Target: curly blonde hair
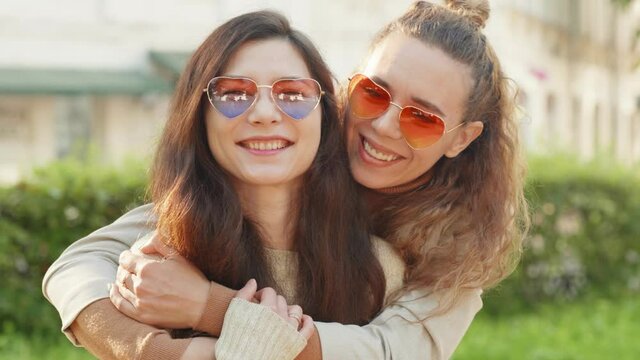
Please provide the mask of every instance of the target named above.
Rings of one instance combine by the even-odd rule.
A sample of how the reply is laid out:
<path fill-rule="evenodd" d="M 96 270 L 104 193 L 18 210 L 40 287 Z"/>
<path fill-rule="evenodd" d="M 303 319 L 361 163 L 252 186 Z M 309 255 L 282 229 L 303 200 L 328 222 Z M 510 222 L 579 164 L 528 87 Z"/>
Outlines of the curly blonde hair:
<path fill-rule="evenodd" d="M 373 215 L 377 233 L 396 246 L 407 263 L 406 289 L 429 287 L 434 291 L 446 289 L 446 295 L 434 314 L 444 312 L 452 306 L 466 288 L 488 288 L 494 286 L 512 272 L 520 257 L 523 239 L 529 224 L 527 205 L 523 194 L 525 166 L 518 139 L 518 126 L 514 118 L 514 94 L 494 52 L 481 30 L 489 14 L 488 1 L 447 1 L 446 7 L 422 1 L 416 2 L 405 14 L 385 27 L 377 36 L 372 46 L 374 50 L 389 34 L 400 32 L 440 49 L 457 61 L 469 66 L 474 80 L 463 118 L 464 122 L 482 121 L 484 127 L 482 134 L 457 157 L 440 159 L 431 170 L 430 180 L 421 187 L 410 192 L 389 197 L 384 207 L 376 210 Z"/>

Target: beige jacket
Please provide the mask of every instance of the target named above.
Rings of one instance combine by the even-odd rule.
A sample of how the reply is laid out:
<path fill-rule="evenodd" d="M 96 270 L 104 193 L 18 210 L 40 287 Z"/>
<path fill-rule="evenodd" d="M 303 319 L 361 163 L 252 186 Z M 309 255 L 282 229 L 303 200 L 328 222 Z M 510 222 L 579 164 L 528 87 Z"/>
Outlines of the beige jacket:
<path fill-rule="evenodd" d="M 439 296 L 426 290 L 406 292 L 398 301 L 387 307 L 368 325 L 362 327 L 335 323 L 315 323 L 320 339 L 323 359 L 448 359 L 459 343 L 475 315 L 482 306 L 480 289 L 468 291 L 452 309 L 443 315 L 422 320 L 438 304 Z M 108 298 L 107 284 L 114 281 L 120 252 L 130 248 L 135 241 L 155 228 L 155 218 L 151 213 L 152 205 L 145 205 L 132 210 L 112 224 L 100 229 L 71 245 L 48 270 L 43 281 L 43 293 L 59 312 L 62 320 L 62 329 L 74 344 L 79 345 L 69 327 L 83 309 L 97 300 Z"/>

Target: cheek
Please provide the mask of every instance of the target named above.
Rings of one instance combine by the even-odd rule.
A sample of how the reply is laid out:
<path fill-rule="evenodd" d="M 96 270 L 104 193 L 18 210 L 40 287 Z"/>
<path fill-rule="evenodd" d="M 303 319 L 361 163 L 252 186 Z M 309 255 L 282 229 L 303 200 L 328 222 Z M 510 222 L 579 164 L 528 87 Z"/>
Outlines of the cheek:
<path fill-rule="evenodd" d="M 358 134 L 357 127 L 359 123 L 359 121 L 348 114 L 347 117 L 345 121 L 347 141 L 347 146 L 350 147 L 357 145 L 358 142 L 357 137 L 358 139 Z"/>
<path fill-rule="evenodd" d="M 444 149 L 440 146 L 436 147 L 423 152 L 414 151 L 413 155 L 412 168 L 411 172 L 416 174 L 421 175 L 431 169 L 436 162 L 444 155 Z"/>
<path fill-rule="evenodd" d="M 308 129 L 309 137 L 308 141 L 309 145 L 308 147 L 311 159 L 315 158 L 321 141 L 321 136 L 322 128 L 320 119 L 319 119 Z"/>
<path fill-rule="evenodd" d="M 228 153 L 227 148 L 230 146 L 231 130 L 228 126 L 224 126 L 224 124 L 220 123 L 213 119 L 206 119 L 205 127 L 207 134 L 208 146 L 214 159 L 219 163 L 222 164 L 226 163 L 225 158 L 225 153 Z"/>

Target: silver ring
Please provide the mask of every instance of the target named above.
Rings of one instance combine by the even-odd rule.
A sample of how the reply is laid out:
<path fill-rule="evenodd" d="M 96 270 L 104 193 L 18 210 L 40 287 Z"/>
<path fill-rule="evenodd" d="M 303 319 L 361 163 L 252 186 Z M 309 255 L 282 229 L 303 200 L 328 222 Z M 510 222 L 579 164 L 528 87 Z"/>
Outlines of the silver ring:
<path fill-rule="evenodd" d="M 289 317 L 295 319 L 299 324 L 301 321 L 302 316 L 300 314 L 296 313 L 292 313 L 294 312 L 288 314 Z"/>

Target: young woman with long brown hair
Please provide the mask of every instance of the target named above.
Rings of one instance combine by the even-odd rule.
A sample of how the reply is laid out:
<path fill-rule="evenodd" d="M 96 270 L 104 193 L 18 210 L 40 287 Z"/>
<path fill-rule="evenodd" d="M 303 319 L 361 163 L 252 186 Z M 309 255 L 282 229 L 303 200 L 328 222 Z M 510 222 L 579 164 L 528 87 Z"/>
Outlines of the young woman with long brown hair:
<path fill-rule="evenodd" d="M 202 272 L 207 279 L 230 288 L 240 288 L 250 279 L 284 293 L 272 302 L 263 297 L 262 303 L 280 311 L 285 321 L 272 320 L 269 328 L 273 337 L 297 354 L 306 342 L 298 333 L 298 324 L 308 336 L 314 329 L 308 318 L 288 308 L 287 301 L 303 305 L 305 313 L 325 321 L 364 324 L 382 308 L 385 292 L 385 270 L 390 274 L 388 265 L 397 266 L 388 288 L 402 284 L 402 263 L 390 246 L 378 239 L 372 245 L 366 214 L 358 198 L 356 185 L 350 175 L 331 74 L 314 46 L 304 35 L 290 28 L 285 18 L 273 12 L 255 12 L 234 18 L 217 28 L 193 54 L 178 84 L 169 117 L 153 163 L 150 190 L 157 232 L 165 235 L 177 252 Z M 259 310 L 267 307 L 237 300 L 238 312 L 270 316 Z M 234 340 L 220 339 L 219 354 L 233 354 Z M 94 354 L 109 357 L 97 347 Z M 331 205 L 339 201 L 346 202 L 336 209 Z M 91 344 L 79 335 L 79 340 L 87 345 Z M 240 331 L 239 326 L 228 331 Z"/>
<path fill-rule="evenodd" d="M 522 191 L 524 174 L 513 111 L 515 102 L 499 62 L 481 30 L 489 14 L 488 1 L 450 1 L 444 7 L 421 1 L 381 31 L 371 47 L 371 53 L 361 72 L 352 78 L 347 92 L 348 102 L 345 123 L 352 176 L 367 189 L 367 200 L 377 233 L 398 248 L 408 266 L 404 288 L 395 302 L 388 306 L 368 325 L 357 327 L 315 321 L 317 331 L 301 355 L 307 358 L 449 358 L 481 304 L 480 290 L 493 286 L 510 273 L 515 263 L 527 222 L 526 206 Z M 146 284 L 151 293 L 176 296 L 157 296 L 167 301 L 162 305 L 120 308 L 133 317 L 161 327 L 168 317 L 183 325 L 192 325 L 203 319 L 213 329 L 236 317 L 224 315 L 224 304 L 235 292 L 219 288 L 196 301 L 204 311 L 196 319 L 188 310 L 169 315 L 167 311 L 195 299 L 194 295 L 178 291 L 194 281 L 161 287 L 151 279 Z M 136 267 L 158 265 L 133 253 L 123 253 L 119 274 L 136 273 Z M 188 273 L 188 265 L 179 260 L 165 262 L 165 269 L 155 266 L 155 278 Z M 140 213 L 131 213 L 112 226 L 111 231 L 129 226 L 141 233 L 146 227 Z M 129 230 L 127 234 L 108 234 L 113 239 L 131 243 L 135 235 Z M 144 294 L 136 293 L 128 300 L 143 299 L 154 301 Z M 125 304 L 121 294 L 111 294 L 115 303 Z M 157 249 L 166 254 L 166 248 L 158 244 Z M 135 287 L 129 280 L 127 288 Z"/>

